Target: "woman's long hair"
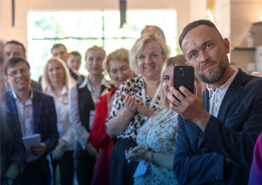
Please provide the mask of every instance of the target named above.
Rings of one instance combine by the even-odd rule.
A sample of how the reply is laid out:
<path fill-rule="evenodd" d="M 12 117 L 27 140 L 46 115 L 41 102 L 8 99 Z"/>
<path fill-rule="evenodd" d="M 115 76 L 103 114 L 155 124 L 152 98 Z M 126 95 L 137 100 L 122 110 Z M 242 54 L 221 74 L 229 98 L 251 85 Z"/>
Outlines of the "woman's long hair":
<path fill-rule="evenodd" d="M 44 68 L 43 76 L 41 82 L 42 87 L 43 91 L 43 93 L 46 93 L 48 88 L 52 86 L 51 82 L 48 76 L 48 67 L 49 63 L 54 62 L 59 62 L 62 66 L 64 70 L 65 74 L 64 75 L 64 80 L 63 84 L 66 86 L 67 90 L 72 86 L 76 84 L 75 80 L 71 77 L 69 70 L 65 62 L 61 59 L 57 57 L 53 57 L 47 62 Z"/>

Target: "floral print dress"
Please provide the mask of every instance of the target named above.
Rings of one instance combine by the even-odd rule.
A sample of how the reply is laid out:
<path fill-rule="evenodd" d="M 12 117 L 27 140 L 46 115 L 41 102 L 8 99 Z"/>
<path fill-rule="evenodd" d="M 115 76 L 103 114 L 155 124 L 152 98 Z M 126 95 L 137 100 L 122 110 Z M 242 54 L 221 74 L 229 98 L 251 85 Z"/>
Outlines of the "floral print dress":
<path fill-rule="evenodd" d="M 174 155 L 175 149 L 176 138 L 178 121 L 177 120 L 178 114 L 173 115 L 171 110 L 164 114 L 159 114 L 161 110 L 160 109 L 154 113 L 141 128 L 140 132 L 137 137 L 137 144 L 143 146 L 147 146 L 153 150 L 157 153 L 160 153 Z M 156 184 L 167 185 L 171 185 L 178 184 L 175 178 L 174 174 L 172 170 L 171 171 L 161 166 L 153 165 L 150 163 L 148 168 L 146 174 L 139 176 L 135 178 L 134 184 L 138 185 L 145 184 L 151 184 L 158 185 Z"/>

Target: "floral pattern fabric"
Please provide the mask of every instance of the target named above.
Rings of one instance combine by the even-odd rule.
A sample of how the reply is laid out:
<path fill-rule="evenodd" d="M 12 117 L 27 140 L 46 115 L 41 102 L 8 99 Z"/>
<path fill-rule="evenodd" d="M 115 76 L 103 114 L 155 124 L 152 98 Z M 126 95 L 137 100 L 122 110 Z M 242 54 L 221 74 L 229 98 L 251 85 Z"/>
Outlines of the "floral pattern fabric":
<path fill-rule="evenodd" d="M 177 131 L 178 119 L 177 121 L 178 114 L 173 115 L 170 109 L 166 114 L 159 114 L 161 109 L 153 114 L 144 125 L 141 129 L 137 137 L 137 144 L 143 146 L 147 146 L 153 150 L 157 153 L 160 153 L 174 155 L 175 149 L 176 137 Z M 143 184 L 150 184 L 173 185 L 178 184 L 175 178 L 173 171 L 157 165 L 153 165 L 150 163 L 148 168 L 146 174 L 139 176 L 135 178 L 134 184 L 138 185 Z"/>

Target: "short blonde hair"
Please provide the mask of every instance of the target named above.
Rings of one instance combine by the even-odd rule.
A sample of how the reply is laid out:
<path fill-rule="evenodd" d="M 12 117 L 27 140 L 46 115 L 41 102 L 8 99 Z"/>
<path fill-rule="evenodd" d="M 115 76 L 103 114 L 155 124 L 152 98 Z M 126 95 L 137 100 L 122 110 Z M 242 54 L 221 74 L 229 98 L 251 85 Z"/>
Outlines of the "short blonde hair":
<path fill-rule="evenodd" d="M 106 73 L 110 76 L 109 62 L 112 60 L 125 61 L 129 64 L 129 59 L 128 50 L 123 48 L 119 49 L 118 49 L 114 51 L 109 54 L 108 55 L 106 59 L 107 60 L 104 60 L 103 64 L 103 68 Z"/>
<path fill-rule="evenodd" d="M 131 49 L 129 53 L 130 65 L 131 70 L 135 72 L 137 74 L 135 75 L 141 76 L 140 72 L 138 68 L 137 61 L 137 57 L 138 53 L 140 53 L 143 49 L 146 43 L 151 42 L 155 42 L 159 45 L 161 50 L 161 54 L 164 56 L 164 60 L 166 60 L 168 57 L 170 52 L 167 45 L 166 44 L 160 37 L 161 36 L 155 35 L 144 35 L 137 39 L 136 41 Z"/>
<path fill-rule="evenodd" d="M 67 90 L 72 86 L 76 84 L 75 80 L 71 77 L 69 70 L 65 62 L 61 59 L 57 57 L 52 57 L 46 64 L 44 68 L 43 76 L 41 80 L 42 90 L 43 88 L 43 93 L 46 93 L 48 88 L 49 87 L 51 86 L 51 82 L 48 76 L 48 65 L 52 62 L 59 62 L 62 66 L 64 70 L 65 73 L 64 78 L 64 85 L 66 86 Z"/>
<path fill-rule="evenodd" d="M 103 55 L 103 60 L 104 60 L 106 56 L 106 51 L 102 48 L 104 47 L 100 47 L 95 45 L 91 47 L 86 50 L 85 55 L 85 60 L 86 60 L 88 56 L 88 52 L 93 51 L 100 51 Z"/>

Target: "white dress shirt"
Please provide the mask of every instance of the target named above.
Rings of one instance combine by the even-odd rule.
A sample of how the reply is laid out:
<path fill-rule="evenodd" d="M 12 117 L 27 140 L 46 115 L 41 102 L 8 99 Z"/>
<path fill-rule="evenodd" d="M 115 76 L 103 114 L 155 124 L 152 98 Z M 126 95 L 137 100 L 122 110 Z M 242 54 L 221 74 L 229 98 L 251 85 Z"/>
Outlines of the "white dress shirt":
<path fill-rule="evenodd" d="M 57 129 L 59 133 L 60 138 L 67 142 L 67 146 L 66 151 L 70 151 L 75 149 L 75 136 L 74 132 L 70 123 L 69 116 L 68 94 L 68 92 L 66 86 L 64 86 L 62 90 L 58 96 L 54 96 L 56 95 L 52 92 L 51 87 L 48 88 L 46 94 L 52 96 L 54 99 L 56 109 L 57 117 Z"/>
<path fill-rule="evenodd" d="M 215 89 L 211 88 L 208 87 L 208 83 L 206 87 L 209 92 L 209 113 L 214 116 L 217 117 L 219 112 L 220 107 L 223 100 L 225 94 L 232 82 L 236 76 L 238 72 L 238 69 L 236 69 L 234 73 L 228 80 L 225 84 Z"/>
<path fill-rule="evenodd" d="M 83 150 L 85 150 L 87 141 L 88 141 L 89 133 L 82 124 L 81 121 L 79 108 L 78 99 L 78 94 L 77 85 L 73 85 L 69 90 L 69 107 L 70 113 L 69 117 L 71 122 L 73 126 L 74 131 L 76 136 L 76 138 L 80 144 Z M 91 85 L 88 80 L 88 77 L 86 77 L 84 81 L 79 85 L 79 88 L 84 88 L 87 86 L 90 92 L 94 103 L 98 102 L 97 101 L 97 98 L 102 95 L 108 93 L 108 92 L 107 88 L 101 95 L 100 93 L 101 89 L 101 85 L 103 85 L 108 88 L 112 88 L 111 87 L 107 81 L 103 78 L 101 81 L 100 86 L 100 88 L 96 89 L 93 87 Z"/>
<path fill-rule="evenodd" d="M 12 89 L 13 96 L 15 100 L 18 117 L 23 137 L 25 136 L 29 136 L 33 134 L 33 103 L 32 105 L 33 99 L 33 92 L 31 89 L 31 93 L 29 99 L 24 103 L 20 102 L 20 101 L 14 91 Z"/>

